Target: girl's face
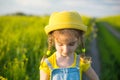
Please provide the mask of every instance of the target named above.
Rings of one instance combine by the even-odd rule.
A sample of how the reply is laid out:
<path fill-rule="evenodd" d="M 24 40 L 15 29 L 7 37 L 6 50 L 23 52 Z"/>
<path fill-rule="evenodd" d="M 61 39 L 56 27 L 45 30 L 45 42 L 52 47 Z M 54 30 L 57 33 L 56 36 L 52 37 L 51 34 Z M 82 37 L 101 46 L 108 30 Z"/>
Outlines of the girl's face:
<path fill-rule="evenodd" d="M 57 53 L 58 53 L 62 56 L 69 56 L 73 54 L 74 54 L 75 51 L 78 45 L 78 39 L 77 38 L 73 36 L 74 37 L 68 37 L 67 35 L 63 35 L 61 34 L 56 38 L 54 38 L 55 46 L 55 47 L 57 51 Z"/>

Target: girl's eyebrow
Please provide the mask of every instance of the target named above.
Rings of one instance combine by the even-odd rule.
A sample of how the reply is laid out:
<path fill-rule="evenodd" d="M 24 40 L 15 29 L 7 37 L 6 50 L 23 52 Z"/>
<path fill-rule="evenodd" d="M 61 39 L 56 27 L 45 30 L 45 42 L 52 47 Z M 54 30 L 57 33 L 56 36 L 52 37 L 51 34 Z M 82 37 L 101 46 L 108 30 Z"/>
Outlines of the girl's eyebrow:
<path fill-rule="evenodd" d="M 70 42 L 69 44 L 78 42 L 76 41 L 72 41 L 74 42 Z"/>
<path fill-rule="evenodd" d="M 76 39 L 72 40 L 68 41 L 70 42 L 66 42 L 67 44 L 74 43 L 78 41 L 78 39 Z M 59 44 L 63 44 L 63 42 L 61 40 L 57 39 L 56 40 Z"/>
<path fill-rule="evenodd" d="M 78 41 L 79 40 L 73 40 L 75 41 L 71 41 L 70 43 L 74 43 Z"/>
<path fill-rule="evenodd" d="M 78 41 L 74 41 L 67 43 L 68 44 L 72 44 L 77 42 Z M 63 44 L 63 43 L 58 41 L 59 44 Z"/>

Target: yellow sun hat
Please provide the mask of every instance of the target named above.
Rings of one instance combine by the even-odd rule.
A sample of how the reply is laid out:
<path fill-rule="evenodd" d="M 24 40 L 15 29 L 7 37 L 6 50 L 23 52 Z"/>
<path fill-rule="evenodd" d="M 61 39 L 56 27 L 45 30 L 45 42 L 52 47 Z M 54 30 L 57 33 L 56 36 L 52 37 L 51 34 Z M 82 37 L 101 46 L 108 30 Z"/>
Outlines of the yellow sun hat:
<path fill-rule="evenodd" d="M 81 30 L 85 32 L 87 31 L 87 26 L 83 24 L 81 17 L 78 12 L 72 11 L 64 11 L 60 12 L 56 12 L 52 13 L 51 17 L 50 15 L 49 23 L 46 27 L 45 25 L 45 30 L 46 34 L 48 34 L 52 31 L 62 29 L 74 29 Z"/>

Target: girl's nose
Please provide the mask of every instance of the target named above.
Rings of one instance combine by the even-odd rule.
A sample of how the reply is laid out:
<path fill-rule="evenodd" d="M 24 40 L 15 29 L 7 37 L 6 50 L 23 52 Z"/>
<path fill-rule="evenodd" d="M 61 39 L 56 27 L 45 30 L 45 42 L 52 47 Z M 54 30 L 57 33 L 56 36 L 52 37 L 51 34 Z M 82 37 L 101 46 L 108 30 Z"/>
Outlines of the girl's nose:
<path fill-rule="evenodd" d="M 65 45 L 63 48 L 64 53 L 68 53 L 69 51 L 69 46 Z"/>

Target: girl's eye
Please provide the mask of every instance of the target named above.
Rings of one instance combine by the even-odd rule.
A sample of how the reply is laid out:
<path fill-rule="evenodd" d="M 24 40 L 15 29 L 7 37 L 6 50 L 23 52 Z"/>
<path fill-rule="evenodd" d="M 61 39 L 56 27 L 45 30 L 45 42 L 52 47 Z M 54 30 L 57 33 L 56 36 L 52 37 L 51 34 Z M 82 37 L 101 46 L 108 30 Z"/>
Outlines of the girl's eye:
<path fill-rule="evenodd" d="M 57 45 L 62 46 L 63 44 L 58 43 L 60 44 Z"/>
<path fill-rule="evenodd" d="M 69 46 L 74 46 L 75 44 L 75 42 L 71 42 L 73 43 L 69 43 Z"/>

